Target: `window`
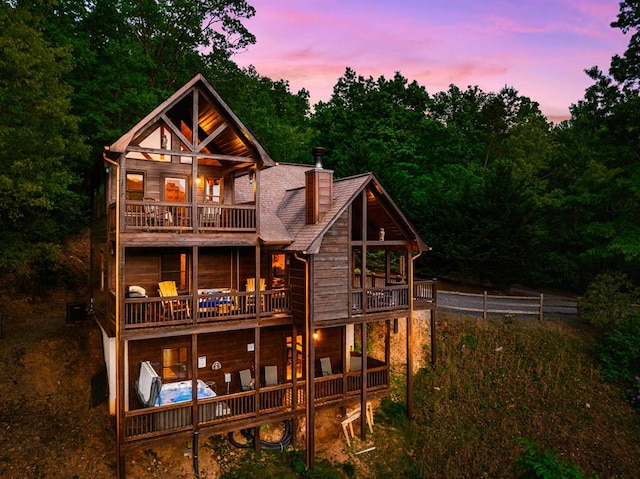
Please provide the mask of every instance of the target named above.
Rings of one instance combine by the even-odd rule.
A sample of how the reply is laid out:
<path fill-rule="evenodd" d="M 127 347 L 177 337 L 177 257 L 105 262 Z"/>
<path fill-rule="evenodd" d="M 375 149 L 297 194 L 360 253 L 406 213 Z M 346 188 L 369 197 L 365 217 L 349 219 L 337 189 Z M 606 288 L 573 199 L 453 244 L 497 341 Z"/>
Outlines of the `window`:
<path fill-rule="evenodd" d="M 189 373 L 190 371 L 188 359 L 188 350 L 186 346 L 180 346 L 182 347 L 166 348 L 162 349 L 162 380 L 180 380 L 189 378 L 190 374 Z"/>
<path fill-rule="evenodd" d="M 302 341 L 302 335 L 298 335 L 296 338 L 296 349 L 297 353 L 296 358 L 296 378 L 303 378 L 303 357 L 302 350 L 303 352 Z M 287 367 L 286 376 L 287 380 L 291 380 L 292 378 L 293 351 L 292 336 L 287 336 L 286 340 L 287 346 Z"/>
<path fill-rule="evenodd" d="M 283 254 L 272 254 L 272 289 L 282 289 L 287 287 L 287 265 L 286 256 Z"/>
<path fill-rule="evenodd" d="M 144 196 L 144 174 L 140 173 L 127 173 L 126 178 L 126 199 L 136 201 L 142 201 Z"/>
<path fill-rule="evenodd" d="M 218 204 L 222 202 L 222 179 L 218 178 L 206 177 L 205 184 L 205 202 L 219 203 Z"/>
<path fill-rule="evenodd" d="M 165 201 L 170 202 L 176 202 L 183 203 L 187 201 L 186 178 L 180 178 L 167 177 L 165 180 Z"/>
<path fill-rule="evenodd" d="M 138 142 L 133 144 L 145 150 L 165 150 L 170 151 L 172 145 L 171 136 L 171 132 L 169 128 L 163 124 L 159 124 L 143 138 Z M 171 154 L 159 153 L 153 153 L 146 151 L 127 152 L 127 158 L 133 159 L 153 161 L 170 162 L 172 158 Z"/>
<path fill-rule="evenodd" d="M 174 281 L 179 292 L 182 291 L 189 291 L 189 280 L 188 257 L 186 253 L 166 253 L 161 255 L 161 281 Z"/>

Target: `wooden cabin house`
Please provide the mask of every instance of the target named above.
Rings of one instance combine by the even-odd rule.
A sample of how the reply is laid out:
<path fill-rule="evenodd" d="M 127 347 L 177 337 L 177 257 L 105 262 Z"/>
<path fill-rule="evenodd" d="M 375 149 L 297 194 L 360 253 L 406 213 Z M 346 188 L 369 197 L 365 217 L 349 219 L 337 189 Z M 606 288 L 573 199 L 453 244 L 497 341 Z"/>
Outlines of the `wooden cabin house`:
<path fill-rule="evenodd" d="M 414 261 L 427 247 L 372 173 L 337 180 L 322 165 L 322 148 L 314 149 L 316 165 L 276 164 L 201 74 L 196 76 L 106 149 L 95 188 L 91 253 L 93 306 L 102 335 L 110 389 L 109 405 L 116 422 L 119 476 L 124 477 L 123 459 L 128 450 L 151 441 L 190 439 L 197 452 L 198 434 L 221 434 L 281 421 L 306 421 L 307 466 L 313 466 L 315 409 L 327 406 L 361 405 L 363 410 L 370 399 L 387 395 L 389 390 L 390 335 L 395 320 L 405 317 L 409 337 L 414 308 L 435 308 L 435 283 L 414 279 Z M 387 341 L 380 352 L 368 353 L 367 330 L 380 326 Z M 411 374 L 407 377 L 407 390 L 412 390 Z"/>

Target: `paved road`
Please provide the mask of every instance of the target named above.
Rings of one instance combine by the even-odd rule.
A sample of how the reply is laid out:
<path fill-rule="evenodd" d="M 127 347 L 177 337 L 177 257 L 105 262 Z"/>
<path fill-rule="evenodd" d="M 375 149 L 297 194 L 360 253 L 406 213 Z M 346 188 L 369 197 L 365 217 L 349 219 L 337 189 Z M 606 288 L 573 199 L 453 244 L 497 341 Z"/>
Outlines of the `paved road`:
<path fill-rule="evenodd" d="M 523 295 L 515 297 L 505 296 L 497 297 L 493 295 L 488 296 L 487 303 L 487 309 L 489 313 L 499 314 L 512 313 L 539 314 L 539 295 L 524 299 L 524 293 L 517 293 Z M 450 291 L 438 291 L 438 309 L 463 311 L 471 313 L 483 313 L 484 299 L 482 294 L 459 293 Z M 576 299 L 557 295 L 544 294 L 543 311 L 545 315 L 562 315 L 577 316 L 577 304 Z"/>

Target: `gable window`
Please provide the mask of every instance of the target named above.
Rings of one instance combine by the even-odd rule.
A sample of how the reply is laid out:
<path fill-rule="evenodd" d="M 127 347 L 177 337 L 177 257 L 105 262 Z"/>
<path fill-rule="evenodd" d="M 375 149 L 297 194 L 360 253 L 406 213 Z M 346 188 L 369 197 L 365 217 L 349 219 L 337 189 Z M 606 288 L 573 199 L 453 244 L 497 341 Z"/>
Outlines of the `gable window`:
<path fill-rule="evenodd" d="M 126 178 L 126 199 L 134 201 L 142 201 L 144 196 L 144 174 L 140 173 L 127 173 Z"/>
<path fill-rule="evenodd" d="M 132 142 L 134 145 L 146 150 L 171 150 L 171 133 L 168 127 L 162 123 L 154 126 L 152 130 L 148 131 L 140 140 Z M 127 158 L 133 159 L 153 161 L 170 162 L 172 158 L 170 154 L 160 153 L 154 153 L 147 151 L 135 151 L 127 153 Z"/>

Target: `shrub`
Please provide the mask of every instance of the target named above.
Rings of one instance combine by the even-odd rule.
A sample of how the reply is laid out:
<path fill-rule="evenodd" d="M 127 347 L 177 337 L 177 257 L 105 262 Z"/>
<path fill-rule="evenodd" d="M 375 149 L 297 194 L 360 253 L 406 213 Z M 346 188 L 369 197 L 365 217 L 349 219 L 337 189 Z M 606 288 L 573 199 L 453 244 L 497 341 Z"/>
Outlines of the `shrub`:
<path fill-rule="evenodd" d="M 627 399 L 634 408 L 640 409 L 640 377 L 636 375 L 635 379 L 630 386 L 626 391 L 626 395 Z"/>
<path fill-rule="evenodd" d="M 640 375 L 640 313 L 636 313 L 629 316 L 623 321 L 618 322 L 615 327 L 606 333 L 599 343 L 596 349 L 596 355 L 602 366 L 602 378 L 606 381 L 631 381 L 635 377 Z"/>
<path fill-rule="evenodd" d="M 588 324 L 601 327 L 613 327 L 617 323 L 625 319 L 633 310 L 633 306 L 640 298 L 640 292 L 633 284 L 624 273 L 613 272 L 599 274 L 589 285 L 585 294 L 578 302 L 579 314 L 579 319 Z"/>
<path fill-rule="evenodd" d="M 584 476 L 575 464 L 569 464 L 557 455 L 559 454 L 552 450 L 541 450 L 537 444 L 530 442 L 525 439 L 519 439 L 526 449 L 518 461 L 518 466 L 523 472 L 518 479 L 584 479 Z"/>
<path fill-rule="evenodd" d="M 404 402 L 396 402 L 384 397 L 381 402 L 380 407 L 382 417 L 377 419 L 383 419 L 389 424 L 395 427 L 402 427 L 407 425 L 406 406 Z"/>

